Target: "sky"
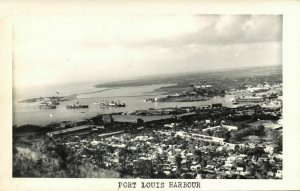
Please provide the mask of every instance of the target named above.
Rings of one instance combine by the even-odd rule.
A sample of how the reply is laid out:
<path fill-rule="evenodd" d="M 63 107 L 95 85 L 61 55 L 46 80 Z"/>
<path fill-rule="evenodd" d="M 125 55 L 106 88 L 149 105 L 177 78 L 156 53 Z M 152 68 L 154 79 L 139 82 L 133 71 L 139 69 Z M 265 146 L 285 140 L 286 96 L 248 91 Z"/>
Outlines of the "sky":
<path fill-rule="evenodd" d="M 14 22 L 13 43 L 13 53 L 14 87 L 30 87 L 51 84 L 81 82 L 97 82 L 97 83 L 130 79 L 150 75 L 160 74 L 204 71 L 256 66 L 268 66 L 281 64 L 282 32 L 282 17 L 274 15 L 158 15 L 151 14 L 141 15 L 114 15 L 102 14 L 96 15 L 83 14 L 79 15 L 42 15 L 38 17 L 31 15 L 23 15 L 15 18 Z"/>

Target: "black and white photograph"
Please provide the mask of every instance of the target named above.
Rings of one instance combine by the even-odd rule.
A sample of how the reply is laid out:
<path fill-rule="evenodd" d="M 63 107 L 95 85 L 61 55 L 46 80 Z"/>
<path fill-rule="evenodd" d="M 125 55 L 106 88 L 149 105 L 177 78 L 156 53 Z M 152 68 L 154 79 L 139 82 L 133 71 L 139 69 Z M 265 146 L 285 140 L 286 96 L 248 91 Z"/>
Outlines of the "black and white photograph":
<path fill-rule="evenodd" d="M 205 179 L 282 179 L 282 128 L 282 66 L 281 61 L 282 15 L 130 15 L 104 15 L 91 20 L 84 17 L 35 18 L 27 17 L 17 18 L 15 23 L 14 44 L 15 50 L 13 96 L 13 177 L 26 177 L 137 178 Z"/>
<path fill-rule="evenodd" d="M 6 136 L 9 141 L 8 151 L 11 157 L 5 165 L 11 168 L 10 178 L 21 183 L 30 179 L 30 184 L 34 184 L 35 180 L 60 181 L 60 183 L 76 178 L 77 185 L 86 180 L 105 183 L 112 182 L 114 190 L 147 190 L 151 189 L 186 190 L 198 190 L 205 187 L 206 181 L 244 180 L 276 181 L 277 186 L 291 176 L 286 171 L 291 166 L 285 166 L 291 158 L 292 148 L 298 146 L 290 143 L 293 137 L 283 137 L 287 133 L 291 133 L 297 124 L 291 125 L 290 117 L 298 115 L 289 108 L 295 97 L 288 90 L 296 86 L 285 81 L 289 78 L 287 60 L 285 37 L 285 14 L 278 12 L 229 13 L 166 12 L 158 13 L 154 11 L 145 13 L 95 12 L 93 8 L 79 7 L 74 11 L 54 6 L 58 11 L 54 12 L 39 10 L 21 3 L 13 14 L 11 25 L 11 118 L 10 127 L 2 126 L 12 133 Z M 294 150 L 295 161 L 299 154 Z M 59 3 L 63 7 L 68 7 L 63 3 Z"/>

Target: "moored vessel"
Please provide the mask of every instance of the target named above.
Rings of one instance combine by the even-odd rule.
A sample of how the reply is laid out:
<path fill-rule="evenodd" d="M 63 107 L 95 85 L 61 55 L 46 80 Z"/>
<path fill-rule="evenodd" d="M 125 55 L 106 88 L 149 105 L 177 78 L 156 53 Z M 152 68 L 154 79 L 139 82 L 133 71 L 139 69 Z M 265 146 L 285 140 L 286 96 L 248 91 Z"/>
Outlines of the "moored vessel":
<path fill-rule="evenodd" d="M 66 108 L 69 109 L 76 109 L 83 108 L 87 108 L 90 106 L 88 105 L 82 105 L 77 102 L 76 104 L 68 105 L 66 105 Z"/>
<path fill-rule="evenodd" d="M 102 103 L 101 101 L 100 106 L 104 107 L 102 106 L 109 107 L 126 107 L 126 104 L 125 103 L 121 103 L 120 101 L 117 102 L 113 101 L 109 102 L 105 101 L 103 102 Z"/>

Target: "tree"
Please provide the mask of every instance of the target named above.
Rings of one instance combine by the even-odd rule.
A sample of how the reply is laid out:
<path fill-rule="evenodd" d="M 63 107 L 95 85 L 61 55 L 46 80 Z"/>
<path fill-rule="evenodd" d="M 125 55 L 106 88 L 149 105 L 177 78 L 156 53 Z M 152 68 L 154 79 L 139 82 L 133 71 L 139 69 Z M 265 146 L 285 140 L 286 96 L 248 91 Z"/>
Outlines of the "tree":
<path fill-rule="evenodd" d="M 273 130 L 271 130 L 268 132 L 268 136 L 270 140 L 273 140 L 271 141 L 279 147 L 275 148 L 278 150 L 276 151 L 282 151 L 282 132 L 277 131 Z"/>
<path fill-rule="evenodd" d="M 197 160 L 200 164 L 202 161 L 202 154 L 201 150 L 198 149 L 194 151 L 194 153 L 197 157 Z"/>
<path fill-rule="evenodd" d="M 256 146 L 253 150 L 253 155 L 260 156 L 263 154 L 265 154 L 265 152 L 263 148 L 262 147 L 258 147 Z"/>
<path fill-rule="evenodd" d="M 144 120 L 140 118 L 137 118 L 137 124 L 140 125 L 144 123 Z"/>
<path fill-rule="evenodd" d="M 68 163 L 69 163 L 68 159 L 68 155 L 66 147 L 62 144 L 57 144 L 55 148 L 55 151 L 58 156 L 59 156 L 60 166 L 62 169 L 67 170 Z"/>
<path fill-rule="evenodd" d="M 114 153 L 116 149 L 110 145 L 109 146 L 108 145 L 106 149 L 108 153 Z"/>
<path fill-rule="evenodd" d="M 272 166 L 271 165 L 269 162 L 270 161 L 263 161 L 262 165 L 261 166 L 261 171 L 264 175 L 268 174 L 266 173 L 270 171 Z"/>
<path fill-rule="evenodd" d="M 177 156 L 176 154 L 175 161 L 175 162 L 177 166 L 179 171 L 181 170 L 181 165 L 182 159 L 180 154 L 178 154 Z"/>
<path fill-rule="evenodd" d="M 238 151 L 239 153 L 240 147 L 237 143 L 234 147 L 234 151 L 237 153 Z"/>
<path fill-rule="evenodd" d="M 106 153 L 104 149 L 100 148 L 96 150 L 95 155 L 96 160 L 97 164 L 101 167 L 103 166 L 103 162 L 105 153 Z"/>
<path fill-rule="evenodd" d="M 203 159 L 200 164 L 201 166 L 201 168 L 203 168 L 207 166 L 207 161 L 204 159 Z"/>
<path fill-rule="evenodd" d="M 154 171 L 153 166 L 151 161 L 147 160 L 143 161 L 142 160 L 139 164 L 139 165 L 138 169 L 140 173 L 143 177 L 150 178 L 154 177 Z"/>
<path fill-rule="evenodd" d="M 248 138 L 249 142 L 257 144 L 258 143 L 261 141 L 261 138 L 257 136 L 253 135 L 252 135 L 248 136 Z"/>

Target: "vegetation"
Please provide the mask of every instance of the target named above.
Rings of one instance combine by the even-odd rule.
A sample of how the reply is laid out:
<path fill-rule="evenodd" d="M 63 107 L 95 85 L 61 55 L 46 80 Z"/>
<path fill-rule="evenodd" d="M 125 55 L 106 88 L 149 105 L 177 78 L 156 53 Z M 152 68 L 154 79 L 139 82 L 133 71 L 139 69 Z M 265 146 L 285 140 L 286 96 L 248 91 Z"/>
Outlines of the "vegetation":
<path fill-rule="evenodd" d="M 257 127 L 253 127 L 245 128 L 233 133 L 231 136 L 230 141 L 232 142 L 236 142 L 241 141 L 246 137 L 252 135 L 256 135 L 254 136 L 258 135 L 259 136 L 264 135 L 264 126 L 259 126 Z"/>
<path fill-rule="evenodd" d="M 88 162 L 81 163 L 79 158 L 76 157 L 76 155 L 71 155 L 70 151 L 61 145 L 56 146 L 52 148 L 55 149 L 55 152 L 59 157 L 56 158 L 47 156 L 37 151 L 34 151 L 28 148 L 19 147 L 14 147 L 13 151 L 13 177 L 38 177 L 61 178 L 69 178 L 73 177 L 80 178 L 117 178 L 121 176 L 118 172 L 101 168 L 99 165 L 92 164 Z"/>

